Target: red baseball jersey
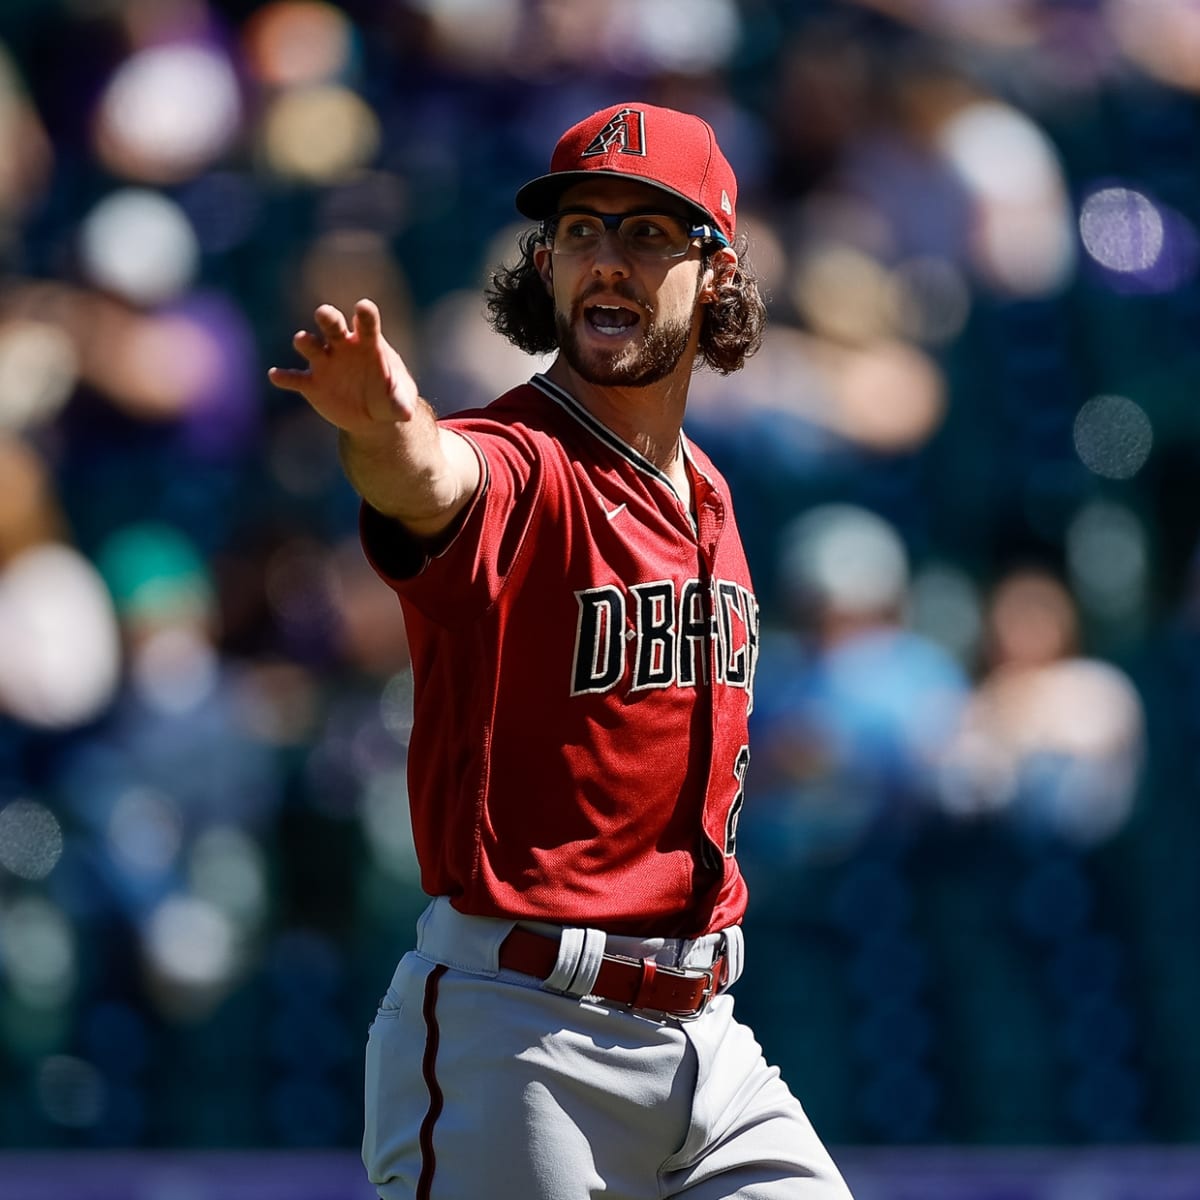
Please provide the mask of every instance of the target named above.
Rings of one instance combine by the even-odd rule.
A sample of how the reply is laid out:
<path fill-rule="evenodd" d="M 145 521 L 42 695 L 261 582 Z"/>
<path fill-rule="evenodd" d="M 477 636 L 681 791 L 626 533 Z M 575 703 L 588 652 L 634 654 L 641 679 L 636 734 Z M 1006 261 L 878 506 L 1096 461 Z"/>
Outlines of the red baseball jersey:
<path fill-rule="evenodd" d="M 551 381 L 537 376 L 482 409 L 457 414 L 443 422 L 470 440 L 482 463 L 481 485 L 451 542 L 433 558 L 426 557 L 400 526 L 364 507 L 361 535 L 369 560 L 400 597 L 414 662 L 415 708 L 409 767 L 410 804 L 423 888 L 466 913 L 596 926 L 617 933 L 690 937 L 738 923 L 745 912 L 746 888 L 733 855 L 748 759 L 747 726 L 758 645 L 758 609 L 724 481 L 705 455 L 684 442 L 694 489 L 695 520 L 664 474 Z"/>

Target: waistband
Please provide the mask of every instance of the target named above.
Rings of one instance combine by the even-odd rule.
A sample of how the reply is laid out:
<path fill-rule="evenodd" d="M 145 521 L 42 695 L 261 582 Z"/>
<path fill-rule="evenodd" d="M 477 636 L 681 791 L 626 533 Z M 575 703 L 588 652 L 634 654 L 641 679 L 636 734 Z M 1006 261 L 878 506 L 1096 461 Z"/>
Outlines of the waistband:
<path fill-rule="evenodd" d="M 703 972 L 722 960 L 721 982 L 717 990 L 726 990 L 741 975 L 744 963 L 744 942 L 740 926 L 690 939 L 610 935 L 596 929 L 466 915 L 454 909 L 448 897 L 435 897 L 417 921 L 417 953 L 434 961 L 474 974 L 497 978 L 502 973 L 501 948 L 516 926 L 558 941 L 558 954 L 552 970 L 543 980 L 542 988 L 577 997 L 590 994 L 607 956 L 651 962 L 668 969 Z"/>

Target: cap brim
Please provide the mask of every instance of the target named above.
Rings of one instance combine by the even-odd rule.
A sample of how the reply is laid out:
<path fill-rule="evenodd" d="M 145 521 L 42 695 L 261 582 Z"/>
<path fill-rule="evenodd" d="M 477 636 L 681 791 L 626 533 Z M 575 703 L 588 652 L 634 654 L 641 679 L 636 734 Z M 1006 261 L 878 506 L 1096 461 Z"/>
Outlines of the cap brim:
<path fill-rule="evenodd" d="M 523 215 L 534 220 L 543 220 L 558 211 L 561 195 L 572 186 L 602 178 L 609 178 L 626 182 L 643 183 L 681 201 L 688 212 L 694 215 L 699 222 L 721 228 L 715 218 L 681 193 L 658 182 L 632 173 L 599 169 L 582 171 L 567 171 L 548 174 L 529 181 L 518 190 L 515 199 L 516 208 Z"/>

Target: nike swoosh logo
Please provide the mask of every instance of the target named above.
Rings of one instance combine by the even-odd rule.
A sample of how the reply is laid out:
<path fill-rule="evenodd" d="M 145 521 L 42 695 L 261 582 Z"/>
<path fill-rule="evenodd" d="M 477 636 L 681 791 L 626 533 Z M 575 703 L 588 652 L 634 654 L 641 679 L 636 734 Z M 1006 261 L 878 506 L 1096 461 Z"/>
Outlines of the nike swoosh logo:
<path fill-rule="evenodd" d="M 614 509 L 610 510 L 605 505 L 605 515 L 610 522 L 626 510 L 626 503 L 622 503 Z"/>

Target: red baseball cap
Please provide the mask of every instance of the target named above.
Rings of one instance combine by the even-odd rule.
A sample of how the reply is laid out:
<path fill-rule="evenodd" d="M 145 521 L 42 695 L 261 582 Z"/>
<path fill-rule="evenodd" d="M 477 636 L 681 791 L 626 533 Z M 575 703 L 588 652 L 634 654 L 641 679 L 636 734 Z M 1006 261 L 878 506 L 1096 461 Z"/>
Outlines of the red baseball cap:
<path fill-rule="evenodd" d="M 552 155 L 549 173 L 527 182 L 516 194 L 516 207 L 524 216 L 541 221 L 556 212 L 561 194 L 572 185 L 598 176 L 641 180 L 687 202 L 702 223 L 713 226 L 730 242 L 735 230 L 736 178 L 718 145 L 712 127 L 696 115 L 642 103 L 622 103 L 600 110 L 563 133 Z"/>

